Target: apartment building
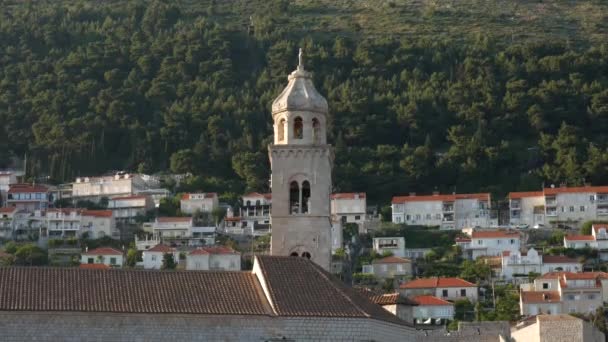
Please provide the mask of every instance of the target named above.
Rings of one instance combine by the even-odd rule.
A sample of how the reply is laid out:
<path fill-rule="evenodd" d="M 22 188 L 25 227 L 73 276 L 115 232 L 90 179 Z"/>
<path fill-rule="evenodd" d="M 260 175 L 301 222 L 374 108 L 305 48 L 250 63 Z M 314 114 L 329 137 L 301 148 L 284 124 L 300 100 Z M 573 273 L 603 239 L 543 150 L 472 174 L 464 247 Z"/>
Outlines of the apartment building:
<path fill-rule="evenodd" d="M 78 177 L 72 185 L 72 197 L 77 200 L 82 199 L 97 201 L 103 197 L 111 197 L 128 196 L 137 194 L 141 191 L 146 189 L 146 182 L 137 174 L 130 174 L 121 172 L 112 176 L 92 177 Z"/>
<path fill-rule="evenodd" d="M 131 195 L 129 196 L 120 196 L 109 199 L 108 204 L 108 209 L 112 211 L 117 221 L 123 223 L 133 223 L 137 217 L 144 217 L 147 213 L 149 211 L 154 209 L 154 202 L 150 196 L 144 195 Z"/>
<path fill-rule="evenodd" d="M 405 255 L 405 237 L 378 237 L 373 239 L 373 250 L 378 254 L 382 255 L 386 253 L 390 253 L 394 256 L 403 258 Z"/>
<path fill-rule="evenodd" d="M 431 295 L 446 300 L 451 300 L 468 299 L 472 302 L 476 302 L 478 299 L 478 287 L 474 284 L 459 278 L 447 277 L 448 278 L 436 277 L 431 278 L 422 278 L 410 281 L 400 285 L 399 292 L 404 295 L 410 297 L 422 295 Z"/>
<path fill-rule="evenodd" d="M 222 246 L 210 246 L 208 247 L 200 247 L 190 252 L 186 257 L 186 270 L 213 270 L 236 271 L 241 271 L 241 257 L 240 253 L 230 248 Z"/>
<path fill-rule="evenodd" d="M 18 184 L 11 184 L 9 188 L 7 196 L 6 206 L 28 211 L 32 212 L 36 210 L 43 210 L 49 207 L 53 200 L 49 195 L 49 187 L 42 185 Z"/>
<path fill-rule="evenodd" d="M 521 238 L 519 232 L 511 230 L 477 230 L 473 229 L 469 236 L 471 237 L 459 237 L 455 239 L 456 245 L 461 247 L 464 257 L 468 259 L 474 260 L 481 256 L 501 256 L 506 251 L 513 253 L 519 252 L 520 246 L 520 240 Z"/>
<path fill-rule="evenodd" d="M 70 208 L 63 209 L 49 209 L 45 211 L 35 211 L 33 215 L 28 219 L 32 222 L 32 226 L 38 227 L 43 236 L 54 238 L 79 237 L 86 233 L 92 238 L 110 237 L 114 238 L 118 238 L 118 232 L 116 228 L 115 221 L 112 215 L 112 211 L 106 210 L 89 210 Z"/>
<path fill-rule="evenodd" d="M 338 221 L 342 223 L 350 223 L 363 224 L 366 219 L 367 204 L 366 199 L 366 193 L 335 193 L 330 196 L 330 210 L 332 217 L 332 221 Z"/>
<path fill-rule="evenodd" d="M 272 203 L 272 195 L 268 193 L 261 194 L 261 193 L 254 192 L 246 194 L 241 197 L 241 207 L 239 208 L 238 223 L 245 234 L 257 236 L 261 236 L 270 233 L 270 227 L 271 221 L 270 214 Z"/>
<path fill-rule="evenodd" d="M 522 315 L 552 314 L 587 313 L 593 312 L 599 307 L 603 306 L 603 302 L 608 300 L 608 273 L 602 272 L 584 272 L 580 273 L 564 272 L 552 272 L 535 279 L 534 283 L 522 285 L 520 295 L 520 311 Z"/>
<path fill-rule="evenodd" d="M 397 196 L 392 198 L 392 223 L 404 223 L 408 225 L 438 226 L 442 229 L 460 229 L 468 227 L 485 227 L 496 226 L 498 222 L 491 214 L 491 197 L 490 193 L 441 195 L 437 193 L 430 195 L 418 196 L 413 193 L 408 196 Z"/>
<path fill-rule="evenodd" d="M 152 229 L 153 235 L 161 237 L 161 239 L 172 238 L 187 238 L 192 236 L 193 221 L 192 217 L 158 217 L 152 225 Z"/>
<path fill-rule="evenodd" d="M 365 265 L 362 266 L 362 273 L 371 274 L 377 279 L 406 279 L 412 276 L 413 272 L 413 269 L 411 260 L 399 257 L 391 256 L 384 258 L 373 260 L 371 264 Z"/>
<path fill-rule="evenodd" d="M 515 251 L 517 252 L 504 251 L 501 258 L 501 269 L 500 274 L 503 279 L 508 281 L 519 280 L 527 280 L 529 273 L 536 273 L 543 274 L 556 271 L 579 272 L 583 270 L 582 262 L 577 259 L 564 256 L 559 256 L 543 255 L 539 253 L 533 248 L 525 252 Z"/>
<path fill-rule="evenodd" d="M 585 221 L 608 218 L 608 186 L 594 186 L 572 187 L 561 186 L 546 188 L 541 191 L 529 192 L 513 192 L 509 194 L 510 218 L 510 224 L 523 224 L 531 227 L 539 225 L 556 226 L 561 225 L 575 227 L 580 227 Z"/>
<path fill-rule="evenodd" d="M 209 214 L 219 207 L 219 202 L 217 193 L 189 193 L 187 194 L 183 194 L 180 203 L 180 209 L 182 213 L 189 214 L 193 214 L 196 212 L 207 213 Z"/>
<path fill-rule="evenodd" d="M 600 259 L 604 260 L 608 260 L 608 224 L 593 224 L 592 226 L 591 235 L 568 235 L 564 236 L 564 248 L 582 249 L 585 248 L 597 249 Z"/>

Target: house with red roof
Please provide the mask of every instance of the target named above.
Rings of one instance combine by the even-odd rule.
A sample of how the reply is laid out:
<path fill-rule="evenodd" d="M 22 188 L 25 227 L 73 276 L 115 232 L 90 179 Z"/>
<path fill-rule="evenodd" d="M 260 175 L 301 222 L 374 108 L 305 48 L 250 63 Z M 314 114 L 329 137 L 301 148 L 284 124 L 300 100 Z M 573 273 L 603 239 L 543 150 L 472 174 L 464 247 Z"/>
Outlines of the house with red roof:
<path fill-rule="evenodd" d="M 208 193 L 187 193 L 182 195 L 180 202 L 180 209 L 182 213 L 191 215 L 197 212 L 210 214 L 219 207 L 219 203 L 218 194 L 213 192 Z"/>
<path fill-rule="evenodd" d="M 241 271 L 241 254 L 228 247 L 222 246 L 209 246 L 207 247 L 200 247 L 187 254 L 186 259 L 186 270 L 213 270 L 236 271 Z"/>
<path fill-rule="evenodd" d="M 108 209 L 112 211 L 116 220 L 122 223 L 133 223 L 138 216 L 142 217 L 146 215 L 148 211 L 153 210 L 155 206 L 153 198 L 149 195 L 140 195 L 117 196 L 109 199 L 108 204 Z"/>
<path fill-rule="evenodd" d="M 514 281 L 518 283 L 522 281 L 527 281 L 529 277 L 529 273 L 537 273 L 542 274 L 555 271 L 579 272 L 583 270 L 583 266 L 581 261 L 575 258 L 570 258 L 566 256 L 562 256 L 542 255 L 533 248 L 525 252 L 515 251 L 517 252 L 504 251 L 501 257 L 501 268 L 500 275 L 502 279 L 509 281 Z"/>
<path fill-rule="evenodd" d="M 143 265 L 144 269 L 161 269 L 163 261 L 164 254 L 171 254 L 176 264 L 179 263 L 179 252 L 176 248 L 163 244 L 159 244 L 155 246 L 146 250 L 142 252 Z"/>
<path fill-rule="evenodd" d="M 593 224 L 592 226 L 591 235 L 568 235 L 564 236 L 564 248 L 582 249 L 585 248 L 597 249 L 601 260 L 608 260 L 608 224 Z"/>
<path fill-rule="evenodd" d="M 152 225 L 152 231 L 154 235 L 159 237 L 168 239 L 175 238 L 187 238 L 192 236 L 193 221 L 193 217 L 157 217 Z"/>
<path fill-rule="evenodd" d="M 417 324 L 434 324 L 439 325 L 443 324 L 448 320 L 453 320 L 454 316 L 454 304 L 448 301 L 432 295 L 420 295 L 409 298 L 418 305 L 413 307 L 413 316 Z"/>
<path fill-rule="evenodd" d="M 558 187 L 552 186 L 539 191 L 523 192 L 513 192 L 509 193 L 510 219 L 510 224 L 524 224 L 531 227 L 539 225 L 551 226 L 562 225 L 580 227 L 585 221 L 608 218 L 608 186 L 590 186 L 572 187 L 562 186 Z"/>
<path fill-rule="evenodd" d="M 602 272 L 582 272 L 578 273 L 561 271 L 559 272 L 549 272 L 536 279 L 530 284 L 525 284 L 521 286 L 520 298 L 520 310 L 522 315 L 553 314 L 588 313 L 593 312 L 599 307 L 603 306 L 603 302 L 608 301 L 608 273 Z"/>
<path fill-rule="evenodd" d="M 367 209 L 366 194 L 365 192 L 357 192 L 355 193 L 335 193 L 330 195 L 330 210 L 332 217 L 332 221 L 339 222 L 343 224 L 348 223 L 355 223 L 362 226 L 366 220 L 366 213 Z"/>
<path fill-rule="evenodd" d="M 247 235 L 262 236 L 270 233 L 270 213 L 272 205 L 272 193 L 263 193 L 253 192 L 242 195 L 240 201 L 240 206 L 236 215 L 227 215 L 233 220 L 226 222 L 227 227 L 233 228 L 233 232 Z"/>
<path fill-rule="evenodd" d="M 505 250 L 514 253 L 519 251 L 520 247 L 520 233 L 516 231 L 502 229 L 486 230 L 472 229 L 468 237 L 457 237 L 455 240 L 456 245 L 461 247 L 464 257 L 468 259 L 474 260 L 481 256 L 501 256 Z"/>
<path fill-rule="evenodd" d="M 32 212 L 36 210 L 43 210 L 49 207 L 53 199 L 49 195 L 49 188 L 43 185 L 29 184 L 11 184 L 8 191 L 6 203 L 6 206 L 19 208 L 18 209 Z"/>
<path fill-rule="evenodd" d="M 472 302 L 476 302 L 478 299 L 478 289 L 477 285 L 469 282 L 460 278 L 450 277 L 434 277 L 430 278 L 421 278 L 409 281 L 400 285 L 399 292 L 406 296 L 411 297 L 422 295 L 431 295 L 446 300 L 451 300 L 468 299 Z"/>
<path fill-rule="evenodd" d="M 363 265 L 362 273 L 371 274 L 377 279 L 381 280 L 388 279 L 402 280 L 409 279 L 413 273 L 412 263 L 410 259 L 394 256 L 390 256 L 383 258 L 373 260 L 371 264 Z"/>
<path fill-rule="evenodd" d="M 92 265 L 96 264 L 105 265 L 109 267 L 122 267 L 124 264 L 124 255 L 122 251 L 109 247 L 100 247 L 91 250 L 87 250 L 81 254 L 81 265 Z"/>
<path fill-rule="evenodd" d="M 491 206 L 491 195 L 488 193 L 466 194 L 454 194 L 442 195 L 436 192 L 431 195 L 417 195 L 413 192 L 408 196 L 395 196 L 392 200 L 392 222 L 399 224 L 430 226 L 439 226 L 443 229 L 459 229 L 478 226 L 483 227 L 497 226 L 498 221 L 490 214 Z"/>

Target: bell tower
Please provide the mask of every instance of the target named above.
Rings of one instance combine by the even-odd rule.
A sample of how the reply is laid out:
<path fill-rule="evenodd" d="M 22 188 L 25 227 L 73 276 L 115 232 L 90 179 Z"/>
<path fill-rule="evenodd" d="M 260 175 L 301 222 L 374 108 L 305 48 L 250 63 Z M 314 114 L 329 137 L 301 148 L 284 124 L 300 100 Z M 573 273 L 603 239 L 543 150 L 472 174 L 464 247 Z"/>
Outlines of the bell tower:
<path fill-rule="evenodd" d="M 304 69 L 302 52 L 300 48 L 298 68 L 288 76 L 288 84 L 279 96 L 273 101 L 272 110 L 274 133 L 274 142 L 268 147 L 272 173 L 271 178 L 272 202 L 271 216 L 272 224 L 271 254 L 309 258 L 327 270 L 330 268 L 331 250 L 330 196 L 332 187 L 331 172 L 333 161 L 333 149 L 327 142 L 326 136 L 328 105 L 326 99 L 317 91 L 312 82 L 312 75 Z"/>

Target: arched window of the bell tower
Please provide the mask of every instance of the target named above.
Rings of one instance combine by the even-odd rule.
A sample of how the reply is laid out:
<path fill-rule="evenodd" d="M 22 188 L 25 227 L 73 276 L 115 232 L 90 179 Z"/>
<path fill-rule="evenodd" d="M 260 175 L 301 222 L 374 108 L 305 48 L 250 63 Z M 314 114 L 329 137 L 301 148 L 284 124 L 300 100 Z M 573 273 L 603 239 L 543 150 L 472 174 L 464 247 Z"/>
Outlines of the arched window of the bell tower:
<path fill-rule="evenodd" d="M 321 131 L 320 133 L 321 128 L 319 120 L 317 118 L 313 118 L 312 122 L 313 130 L 313 142 L 315 143 L 319 143 L 320 141 L 320 137 Z"/>
<path fill-rule="evenodd" d="M 302 211 L 300 211 L 304 214 L 308 213 L 310 209 L 310 194 L 311 196 L 310 184 L 307 180 L 302 183 Z"/>
<path fill-rule="evenodd" d="M 294 129 L 293 131 L 294 139 L 302 139 L 303 137 L 303 121 L 301 117 L 296 117 L 294 121 Z"/>
<path fill-rule="evenodd" d="M 289 204 L 289 208 L 290 214 L 298 214 L 300 211 L 300 196 L 299 185 L 296 181 L 292 181 L 290 184 Z"/>
<path fill-rule="evenodd" d="M 280 119 L 278 125 L 278 141 L 284 141 L 285 139 L 285 123 L 286 123 L 285 119 Z"/>
<path fill-rule="evenodd" d="M 299 256 L 297 252 L 293 252 L 289 255 L 293 257 L 298 257 Z"/>
<path fill-rule="evenodd" d="M 302 255 L 302 257 L 309 259 L 311 259 L 311 254 L 308 252 L 303 252 Z"/>

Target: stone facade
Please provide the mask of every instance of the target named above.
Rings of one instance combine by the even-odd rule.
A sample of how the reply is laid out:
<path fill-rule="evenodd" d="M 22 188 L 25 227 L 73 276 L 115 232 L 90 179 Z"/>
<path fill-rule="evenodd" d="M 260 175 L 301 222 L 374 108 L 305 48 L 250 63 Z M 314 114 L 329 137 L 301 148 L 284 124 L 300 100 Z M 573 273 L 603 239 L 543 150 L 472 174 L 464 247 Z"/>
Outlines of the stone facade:
<path fill-rule="evenodd" d="M 332 184 L 331 175 L 333 160 L 333 149 L 326 141 L 326 118 L 328 110 L 327 102 L 316 90 L 312 82 L 311 74 L 305 71 L 301 59 L 298 68 L 288 77 L 289 83 L 272 105 L 272 113 L 274 125 L 274 143 L 269 146 L 269 156 L 272 170 L 271 181 L 273 205 L 271 211 L 272 230 L 271 255 L 308 257 L 328 271 L 330 268 L 332 242 L 331 237 L 330 198 Z"/>

